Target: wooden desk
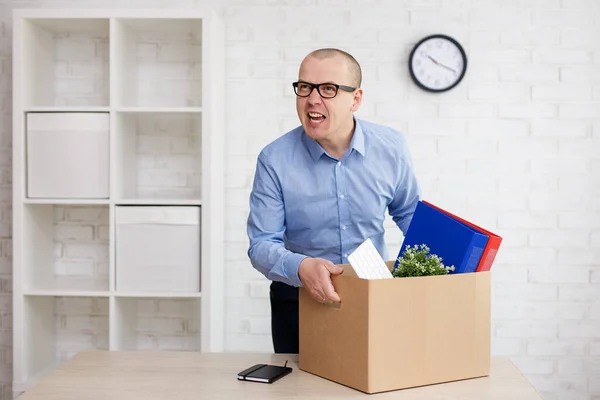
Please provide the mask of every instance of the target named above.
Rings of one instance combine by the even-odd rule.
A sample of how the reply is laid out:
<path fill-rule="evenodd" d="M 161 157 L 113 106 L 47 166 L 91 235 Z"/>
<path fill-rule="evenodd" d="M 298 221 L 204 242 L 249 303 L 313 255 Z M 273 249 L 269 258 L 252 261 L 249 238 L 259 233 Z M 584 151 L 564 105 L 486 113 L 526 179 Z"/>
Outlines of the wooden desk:
<path fill-rule="evenodd" d="M 514 399 L 525 400 L 541 398 L 514 365 L 506 358 L 493 358 L 491 376 L 488 377 L 369 395 L 299 370 L 296 355 L 213 353 L 209 354 L 178 352 L 112 352 L 92 351 L 78 354 L 58 368 L 27 392 L 20 396 L 18 400 L 139 400 L 258 399 L 363 399 L 442 400 L 499 400 Z M 286 361 L 295 371 L 272 384 L 238 381 L 236 373 L 256 363 L 269 363 L 281 365 Z"/>

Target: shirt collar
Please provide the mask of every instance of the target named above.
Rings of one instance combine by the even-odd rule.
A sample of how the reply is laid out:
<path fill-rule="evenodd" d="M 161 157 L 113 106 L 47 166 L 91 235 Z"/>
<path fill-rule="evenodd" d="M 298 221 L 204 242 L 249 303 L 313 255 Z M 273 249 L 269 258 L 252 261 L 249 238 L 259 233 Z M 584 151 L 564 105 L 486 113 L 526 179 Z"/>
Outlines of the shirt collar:
<path fill-rule="evenodd" d="M 361 126 L 358 119 L 354 118 L 355 128 L 353 136 L 349 148 L 355 150 L 364 156 L 365 156 L 365 151 L 364 134 Z M 322 155 L 326 153 L 324 149 L 320 145 L 317 141 L 310 139 L 303 129 L 303 140 L 311 156 L 315 162 L 319 160 Z"/>

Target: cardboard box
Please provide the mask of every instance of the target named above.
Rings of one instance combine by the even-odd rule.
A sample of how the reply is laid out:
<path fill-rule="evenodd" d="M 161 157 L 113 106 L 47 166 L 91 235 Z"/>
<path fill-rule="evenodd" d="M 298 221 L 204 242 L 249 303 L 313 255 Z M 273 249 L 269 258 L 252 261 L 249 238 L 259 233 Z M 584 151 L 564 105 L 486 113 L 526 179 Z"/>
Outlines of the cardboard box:
<path fill-rule="evenodd" d="M 200 206 L 117 206 L 116 211 L 116 287 L 118 291 L 145 292 L 177 292 L 194 293 L 200 291 Z"/>
<path fill-rule="evenodd" d="M 343 265 L 344 273 L 333 278 L 333 284 L 341 299 L 338 305 L 323 305 L 312 299 L 305 289 L 300 288 L 299 309 L 299 369 L 367 393 L 373 393 L 486 376 L 490 372 L 491 294 L 491 272 L 482 272 L 436 276 L 369 280 L 358 278 L 350 265 Z M 391 270 L 394 261 L 385 263 Z"/>

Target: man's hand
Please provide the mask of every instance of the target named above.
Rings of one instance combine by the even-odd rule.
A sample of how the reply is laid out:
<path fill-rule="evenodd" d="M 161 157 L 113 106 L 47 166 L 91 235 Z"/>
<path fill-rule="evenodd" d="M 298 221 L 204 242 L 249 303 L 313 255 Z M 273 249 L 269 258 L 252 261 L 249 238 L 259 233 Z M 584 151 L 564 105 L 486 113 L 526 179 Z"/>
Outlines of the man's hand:
<path fill-rule="evenodd" d="M 338 275 L 343 272 L 343 268 L 337 266 L 328 260 L 320 258 L 306 258 L 300 263 L 298 274 L 303 286 L 313 298 L 321 303 L 325 303 L 340 302 L 340 296 L 336 293 L 331 280 L 331 275 Z"/>

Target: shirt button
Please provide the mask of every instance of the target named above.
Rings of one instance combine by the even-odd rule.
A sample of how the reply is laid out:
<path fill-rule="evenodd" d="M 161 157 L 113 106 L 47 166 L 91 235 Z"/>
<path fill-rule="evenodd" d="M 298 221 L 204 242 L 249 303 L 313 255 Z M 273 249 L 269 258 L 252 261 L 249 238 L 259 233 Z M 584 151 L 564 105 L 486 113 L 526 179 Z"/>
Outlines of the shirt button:
<path fill-rule="evenodd" d="M 342 229 L 345 230 L 348 228 L 344 225 L 343 227 L 342 225 Z"/>
<path fill-rule="evenodd" d="M 339 198 L 340 197 L 342 199 L 344 199 L 345 195 L 344 197 L 344 194 L 340 194 Z"/>
<path fill-rule="evenodd" d="M 348 256 L 348 254 L 344 254 L 344 257 L 347 258 Z"/>
<path fill-rule="evenodd" d="M 342 163 L 340 162 L 338 162 L 337 165 L 337 167 L 340 167 Z"/>

